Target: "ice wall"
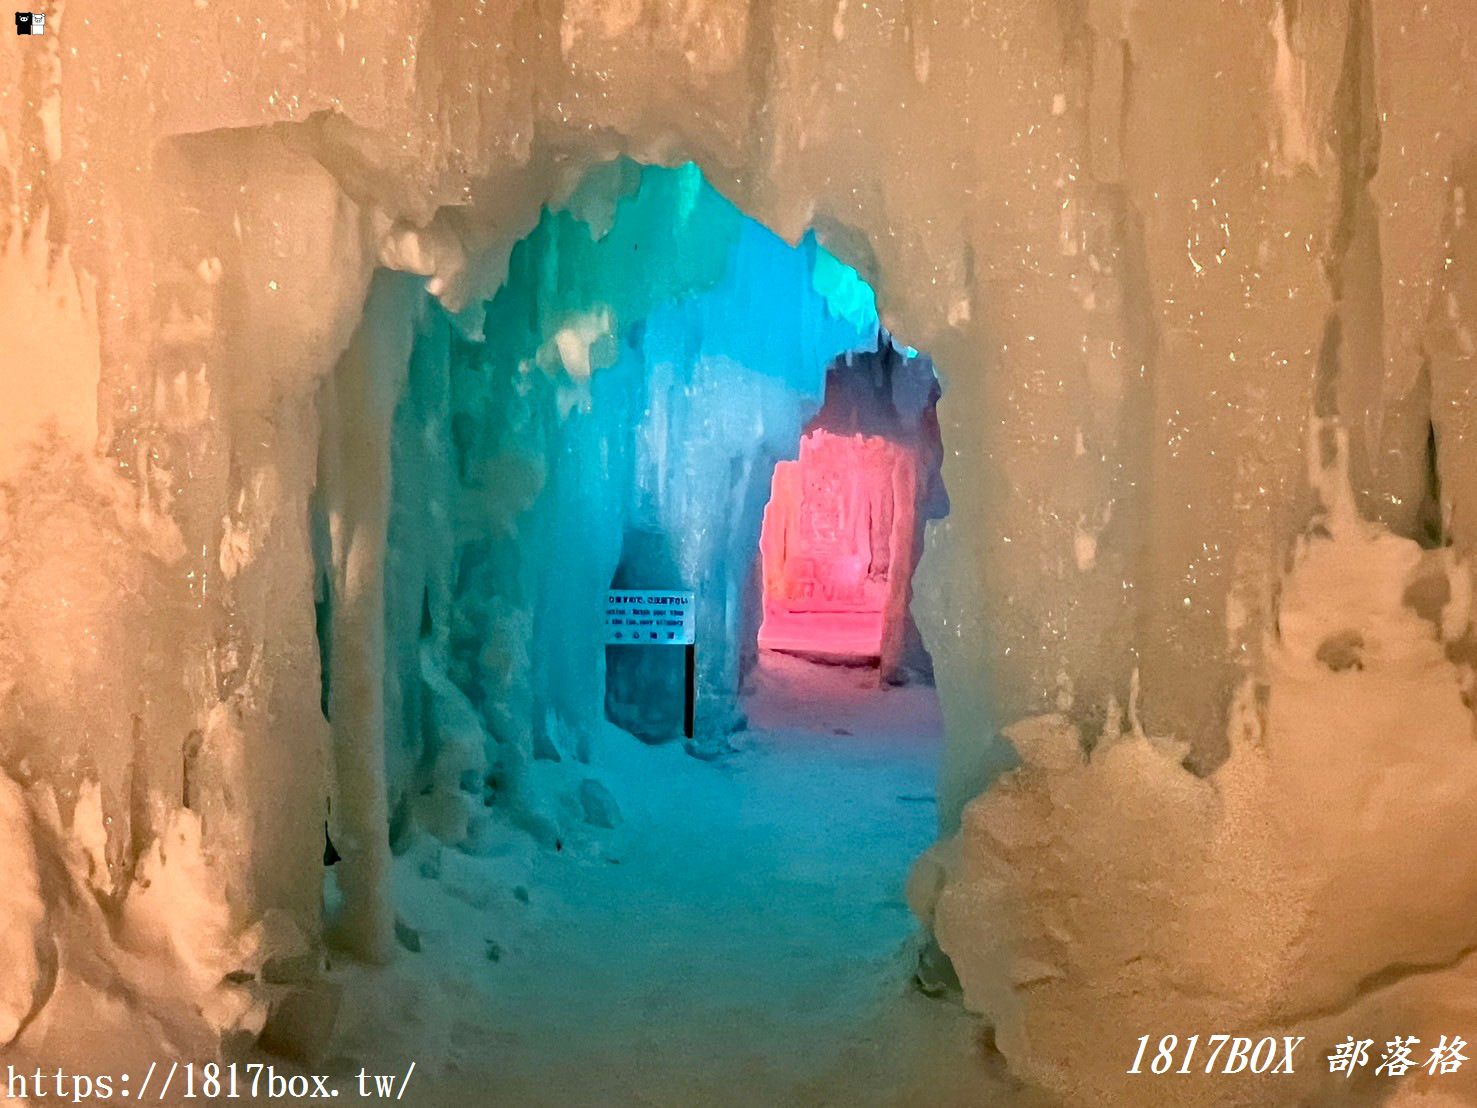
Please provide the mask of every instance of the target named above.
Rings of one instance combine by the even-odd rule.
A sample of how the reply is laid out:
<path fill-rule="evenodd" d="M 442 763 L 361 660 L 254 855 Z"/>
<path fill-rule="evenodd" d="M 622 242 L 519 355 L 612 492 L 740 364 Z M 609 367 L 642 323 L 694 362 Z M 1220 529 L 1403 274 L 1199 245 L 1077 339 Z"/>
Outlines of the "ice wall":
<path fill-rule="evenodd" d="M 644 411 L 637 424 L 634 464 L 635 501 L 628 528 L 640 537 L 642 548 L 625 550 L 617 577 L 626 587 L 662 587 L 667 566 L 645 564 L 653 539 L 682 584 L 697 590 L 698 697 L 695 727 L 700 743 L 716 741 L 743 721 L 736 700 L 746 654 L 752 654 L 760 620 L 760 584 L 755 567 L 761 524 L 775 461 L 796 456 L 805 422 L 821 406 L 828 362 L 839 352 L 872 348 L 876 341 L 876 314 L 869 288 L 809 237 L 795 250 L 751 221 L 744 221 L 724 280 L 708 294 L 659 309 L 645 320 L 634 355 L 647 367 Z M 679 695 L 654 695 L 640 674 L 680 682 L 680 656 L 616 647 L 611 649 L 613 718 L 653 737 L 680 733 Z"/>
<path fill-rule="evenodd" d="M 514 251 L 508 280 L 490 303 L 483 327 L 483 377 L 523 392 L 515 418 L 469 374 L 453 380 L 454 426 L 465 484 L 481 484 L 522 445 L 516 429 L 542 427 L 520 495 L 532 498 L 525 517 L 511 524 L 502 556 L 532 573 L 528 649 L 535 696 L 530 716 L 537 741 L 578 757 L 594 728 L 590 712 L 602 697 L 603 654 L 612 664 L 611 706 L 620 722 L 652 738 L 681 733 L 663 718 L 681 698 L 659 694 L 649 683 L 680 674 L 680 652 L 601 650 L 603 592 L 615 581 L 618 587 L 691 588 L 698 593 L 698 731 L 719 736 L 735 723 L 740 644 L 746 636 L 745 594 L 771 464 L 796 449 L 803 420 L 819 405 L 825 364 L 838 351 L 868 345 L 876 313 L 865 287 L 810 240 L 797 251 L 744 217 L 703 182 L 697 167 L 637 172 L 629 163 L 616 163 L 581 186 L 567 210 L 551 213 Z M 458 562 L 492 571 L 484 535 L 476 535 Z M 466 580 L 459 588 L 474 606 L 506 591 Z M 482 699 L 495 706 L 502 699 L 485 689 Z M 631 192 L 610 191 L 623 178 Z"/>
<path fill-rule="evenodd" d="M 885 322 L 946 367 L 942 423 L 952 515 L 932 531 L 918 598 L 951 731 L 941 796 L 946 826 L 1011 753 L 998 734 L 1011 721 L 1058 709 L 1090 747 L 1137 684 L 1145 733 L 1178 735 L 1203 773 L 1234 751 L 1225 722 L 1236 703 L 1265 725 L 1273 688 L 1267 644 L 1286 556 L 1315 506 L 1304 477 L 1308 413 L 1343 417 L 1357 503 L 1398 534 L 1471 552 L 1474 536 L 1471 202 L 1477 123 L 1471 1 L 1083 3 L 700 3 L 679 15 L 660 3 L 481 4 L 475 0 L 378 0 L 309 9 L 274 0 L 67 1 L 41 38 L 0 43 L 4 377 L 0 587 L 0 762 L 23 784 L 55 784 L 68 808 L 84 780 L 97 780 L 120 876 L 185 800 L 187 750 L 212 862 L 245 906 L 281 905 L 314 930 L 325 766 L 306 516 L 317 467 L 315 396 L 360 321 L 371 268 L 383 256 L 426 277 L 453 312 L 492 295 L 509 250 L 594 162 L 622 152 L 671 165 L 695 158 L 723 193 L 793 242 L 808 229 L 876 284 Z M 1465 638 L 1444 646 L 1464 666 L 1472 652 Z"/>
<path fill-rule="evenodd" d="M 918 868 L 913 891 L 959 971 L 970 1004 L 987 1013 L 1017 1071 L 1072 1103 L 1199 1104 L 1289 1103 L 1329 1095 L 1326 1057 L 1349 1035 L 1384 1045 L 1397 1035 L 1418 1038 L 1423 1063 L 1471 997 L 1477 853 L 1471 847 L 1470 799 L 1477 782 L 1469 671 L 1449 656 L 1470 631 L 1471 573 L 1448 549 L 1425 549 L 1359 517 L 1345 479 L 1347 436 L 1340 436 L 1321 511 L 1297 546 L 1279 598 L 1277 632 L 1268 639 L 1267 699 L 1259 711 L 1248 686 L 1238 707 L 1231 758 L 1206 781 L 1182 771 L 1185 742 L 1143 731 L 1134 713 L 1084 759 L 1081 733 L 1059 714 L 1022 721 L 1007 732 L 1025 764 L 966 808 L 963 835 Z M 1253 1040 L 1303 1036 L 1292 1075 L 1205 1073 L 1208 1053 L 1170 1088 L 1129 1073 L 1137 1037 L 1103 1033 L 1107 1014 L 1131 1027 L 1214 1025 Z M 1401 1094 L 1472 1096 L 1473 1079 L 1421 1072 Z M 1381 1087 L 1363 1074 L 1354 1097 L 1375 1097 Z M 953 872 L 935 901 L 935 862 Z"/>

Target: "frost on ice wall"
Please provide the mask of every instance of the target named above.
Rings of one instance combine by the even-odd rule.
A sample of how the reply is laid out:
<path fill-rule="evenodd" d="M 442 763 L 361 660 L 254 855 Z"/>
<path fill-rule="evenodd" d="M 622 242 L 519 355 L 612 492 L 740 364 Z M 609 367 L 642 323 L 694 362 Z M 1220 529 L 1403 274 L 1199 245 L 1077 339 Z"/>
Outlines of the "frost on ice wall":
<path fill-rule="evenodd" d="M 682 734 L 682 652 L 603 646 L 606 588 L 690 589 L 699 601 L 698 740 L 718 743 L 739 719 L 740 643 L 753 640 L 753 555 L 773 462 L 796 448 L 804 418 L 820 405 L 825 366 L 834 354 L 875 343 L 876 317 L 869 289 L 809 238 L 798 252 L 755 225 L 705 183 L 695 165 L 667 171 L 618 160 L 599 167 L 510 250 L 503 282 L 489 300 L 450 314 L 418 277 L 381 269 L 371 283 L 363 319 L 318 398 L 323 421 L 314 509 L 317 628 L 335 771 L 328 826 L 345 906 L 334 928 L 353 948 L 382 960 L 390 955 L 394 931 L 386 881 L 391 850 L 413 826 L 474 847 L 493 808 L 552 846 L 558 835 L 562 789 L 550 764 L 585 762 L 603 715 L 654 741 Z M 403 233 L 380 261 L 414 267 L 427 249 L 419 237 Z"/>
<path fill-rule="evenodd" d="M 1295 548 L 1266 646 L 1265 685 L 1244 687 L 1235 706 L 1230 759 L 1204 781 L 1182 771 L 1185 743 L 1145 732 L 1133 711 L 1083 756 L 1083 734 L 1061 715 L 1038 716 L 1007 729 L 1024 765 L 966 808 L 963 835 L 917 867 L 914 900 L 932 918 L 972 1003 L 991 1016 L 1002 1048 L 1027 1078 L 1075 1102 L 1283 1104 L 1326 1092 L 1324 1060 L 1349 1034 L 1381 1044 L 1410 1035 L 1431 1047 L 1471 1012 L 1474 880 L 1470 798 L 1477 781 L 1470 673 L 1450 656 L 1470 632 L 1471 577 L 1449 548 L 1427 549 L 1357 517 L 1341 467 L 1319 477 L 1324 506 Z M 1120 1044 L 1102 1033 L 1105 1012 L 1130 1027 L 1211 1026 L 1251 1039 L 1304 1037 L 1296 1076 L 1205 1077 L 1202 1062 L 1170 1089 L 1134 1081 Z M 1472 1095 L 1470 1079 L 1442 1080 L 1428 1091 Z M 940 896 L 937 866 L 951 871 Z"/>
<path fill-rule="evenodd" d="M 874 283 L 884 324 L 939 359 L 950 517 L 931 530 L 917 600 L 951 730 L 940 795 L 945 833 L 1018 747 L 1025 766 L 970 810 L 938 920 L 973 1005 L 990 1014 L 1012 1066 L 1048 1083 L 1081 1018 L 1115 1026 L 1136 1003 L 1165 1003 L 1242 915 L 1212 911 L 1252 871 L 1261 891 L 1282 882 L 1310 970 L 1277 974 L 1278 1003 L 1232 993 L 1232 1015 L 1267 1025 L 1357 996 L 1395 997 L 1388 967 L 1455 958 L 1472 885 L 1460 863 L 1426 884 L 1422 925 L 1375 911 L 1356 939 L 1330 931 L 1341 905 L 1317 892 L 1344 863 L 1327 850 L 1246 845 L 1264 815 L 1320 777 L 1342 791 L 1316 812 L 1330 844 L 1432 806 L 1397 766 L 1443 767 L 1444 812 L 1461 812 L 1471 631 L 1462 629 L 1477 500 L 1473 443 L 1477 30 L 1469 0 L 1321 2 L 765 4 L 509 4 L 416 0 L 306 9 L 280 3 L 69 0 L 38 41 L 0 45 L 0 319 L 7 403 L 0 410 L 0 755 L 7 778 L 6 857 L 111 890 L 81 901 L 116 919 L 155 847 L 196 816 L 200 884 L 225 890 L 222 927 L 243 935 L 275 908 L 292 924 L 264 931 L 282 952 L 317 935 L 325 795 L 345 860 L 351 942 L 382 954 L 391 923 L 373 897 L 411 773 L 458 802 L 462 775 L 479 771 L 472 688 L 506 714 L 509 791 L 541 741 L 578 745 L 578 716 L 529 644 L 562 603 L 511 568 L 507 522 L 534 490 L 600 515 L 581 476 L 604 466 L 635 362 L 591 302 L 519 353 L 563 422 L 511 389 L 514 344 L 468 329 L 467 314 L 529 276 L 515 245 L 571 198 L 588 227 L 630 187 L 609 176 L 581 195 L 588 168 L 621 155 L 668 166 L 695 160 L 723 194 L 790 242 L 807 232 Z M 1111 928 L 1071 928 L 1072 965 L 1026 954 L 1056 927 L 1044 882 L 1099 883 L 1106 872 L 1141 878 L 1173 917 L 1132 990 L 1103 986 L 1119 948 Z M 638 549 L 636 520 L 670 529 L 718 508 L 684 501 L 646 451 L 665 431 L 655 415 L 623 441 L 640 496 L 620 520 L 601 514 L 586 584 L 600 560 L 707 557 L 751 526 L 733 515 L 705 549 Z M 1320 504 L 1307 477 L 1311 415 L 1343 427 L 1352 502 L 1329 539 L 1300 542 Z M 706 302 L 696 295 L 667 312 L 653 303 L 640 339 L 688 386 L 698 419 L 713 358 L 667 347 Z M 463 429 L 491 421 L 513 456 L 498 466 L 497 437 L 473 434 L 469 458 L 497 475 L 486 519 L 445 517 Z M 1440 715 L 1419 737 L 1338 713 L 1414 691 Z M 44 1012 L 77 983 L 68 967 L 52 986 L 23 959 L 0 991 L 11 1011 Z M 521 600 L 514 606 L 461 602 L 447 549 Z M 1074 843 L 1040 869 L 989 844 L 995 829 Z M 757 463 L 771 447 L 752 424 L 715 421 L 710 434 Z M 47 893 L 52 930 L 99 950 L 72 902 Z M 91 861 L 48 854 L 49 828 L 80 826 Z M 1084 863 L 1090 842 L 1152 843 L 1105 868 Z M 453 408 L 437 364 L 488 382 Z M 754 372 L 753 409 L 803 378 Z M 1130 933 L 1162 909 L 1120 902 L 1097 886 Z M 570 542 L 557 517 L 532 509 L 536 543 Z M 743 471 L 727 487 L 748 512 L 763 486 Z M 412 434 L 448 413 L 452 442 Z M 389 483 L 398 456 L 426 487 Z M 1335 641 L 1308 653 L 1296 621 Z M 1328 772 L 1331 747 L 1350 756 L 1349 777 Z M 216 1014 L 205 1033 L 252 1021 Z M 456 803 L 433 813 L 458 835 Z M 1132 688 L 1138 727 L 1119 727 Z M 1081 769 L 1065 753 L 1103 745 Z M 1091 836 L 1068 830 L 1096 810 Z"/>

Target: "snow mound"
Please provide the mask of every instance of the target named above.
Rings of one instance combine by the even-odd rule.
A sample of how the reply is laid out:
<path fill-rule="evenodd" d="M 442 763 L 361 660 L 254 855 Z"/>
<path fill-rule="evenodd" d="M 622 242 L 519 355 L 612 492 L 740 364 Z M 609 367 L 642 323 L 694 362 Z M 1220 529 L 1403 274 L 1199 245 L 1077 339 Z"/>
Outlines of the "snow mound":
<path fill-rule="evenodd" d="M 0 774 L 0 853 L 6 876 L 6 895 L 0 902 L 0 1047 L 12 1042 L 41 999 L 42 973 L 41 957 L 46 913 L 29 825 L 30 821 L 20 788 L 8 777 Z"/>
<path fill-rule="evenodd" d="M 1477 847 L 1469 799 L 1477 789 L 1477 750 L 1462 670 L 1447 654 L 1467 628 L 1467 570 L 1447 551 L 1428 551 L 1356 516 L 1347 499 L 1339 497 L 1300 543 L 1282 590 L 1264 678 L 1246 683 L 1232 711 L 1230 760 L 1205 780 L 1182 767 L 1185 746 L 1146 735 L 1135 725 L 1089 752 L 1075 726 L 1057 715 L 1026 720 L 1005 731 L 1024 762 L 966 808 L 961 835 L 918 867 L 913 883 L 915 908 L 932 917 L 940 943 L 959 970 L 968 1005 L 988 1017 L 1014 1072 L 1077 1103 L 1193 1104 L 1285 1103 L 1314 1091 L 1326 1054 L 1349 1034 L 1383 1043 L 1398 1034 L 1436 1042 L 1473 986 L 1469 954 L 1477 945 Z M 1143 1034 L 1154 1051 L 1162 1035 L 1190 1035 L 1303 1036 L 1295 1075 L 1191 1074 L 1165 1084 L 1127 1073 Z"/>

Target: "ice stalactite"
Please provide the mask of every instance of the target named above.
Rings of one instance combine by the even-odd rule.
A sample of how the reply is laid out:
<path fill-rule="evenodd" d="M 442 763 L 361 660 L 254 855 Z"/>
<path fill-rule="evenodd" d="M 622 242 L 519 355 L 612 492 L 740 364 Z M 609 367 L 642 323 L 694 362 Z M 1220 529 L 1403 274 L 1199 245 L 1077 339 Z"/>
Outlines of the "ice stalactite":
<path fill-rule="evenodd" d="M 328 705 L 333 738 L 333 786 L 328 821 L 334 846 L 341 857 L 336 876 L 345 901 L 335 930 L 351 952 L 374 962 L 387 959 L 394 945 L 394 918 L 389 896 L 390 841 L 385 735 L 386 610 L 385 595 L 386 549 L 391 503 L 392 425 L 410 363 L 416 318 L 426 296 L 419 281 L 386 272 L 371 287 L 364 320 L 325 386 L 320 499 L 327 518 L 332 564 L 329 687 Z"/>
<path fill-rule="evenodd" d="M 1373 187 L 1385 147 L 1378 97 L 1374 26 L 1376 14 L 1364 0 L 1350 4 L 1339 81 L 1330 103 L 1338 184 L 1337 206 L 1324 264 L 1332 301 L 1320 348 L 1314 404 L 1321 418 L 1342 417 L 1349 434 L 1350 477 L 1362 510 L 1400 535 L 1440 542 L 1430 533 L 1434 506 L 1429 499 L 1431 403 L 1430 371 L 1424 363 L 1396 389 L 1386 369 L 1386 330 L 1380 206 Z"/>
<path fill-rule="evenodd" d="M 482 782 L 486 777 L 487 737 L 470 704 L 447 674 L 451 632 L 451 600 L 456 545 L 454 444 L 450 428 L 453 326 L 449 316 L 428 302 L 417 326 L 406 379 L 391 429 L 391 501 L 386 540 L 385 605 L 385 748 L 392 846 L 415 821 L 454 843 L 467 840 L 472 805 L 480 807 Z M 468 775 L 478 782 L 473 790 L 463 788 Z"/>
<path fill-rule="evenodd" d="M 1473 380 L 1472 367 L 1477 361 L 1477 143 L 1453 172 L 1448 218 L 1450 233 L 1447 258 L 1441 272 L 1439 290 L 1424 344 L 1429 360 L 1434 476 L 1439 483 L 1440 523 L 1445 536 L 1465 559 L 1477 557 L 1477 435 L 1473 435 L 1473 412 L 1477 405 L 1477 381 Z"/>
<path fill-rule="evenodd" d="M 1383 404 L 1398 404 L 1416 383 L 1423 363 L 1425 333 L 1431 316 L 1441 311 L 1439 291 L 1449 257 L 1453 190 L 1477 146 L 1477 99 L 1472 96 L 1471 10 L 1462 0 L 1443 0 L 1406 12 L 1391 4 L 1371 3 L 1367 9 L 1372 107 L 1377 114 L 1379 133 L 1378 162 L 1368 187 L 1377 213 L 1380 256 L 1379 293 L 1383 323 Z"/>

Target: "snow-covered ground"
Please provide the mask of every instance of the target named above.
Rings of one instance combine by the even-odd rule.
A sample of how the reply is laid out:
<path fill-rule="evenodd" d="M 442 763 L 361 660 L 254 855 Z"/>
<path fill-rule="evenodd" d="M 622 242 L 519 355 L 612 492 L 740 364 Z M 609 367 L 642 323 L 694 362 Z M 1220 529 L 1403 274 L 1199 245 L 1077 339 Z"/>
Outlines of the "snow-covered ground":
<path fill-rule="evenodd" d="M 600 744 L 594 768 L 623 809 L 618 826 L 539 847 L 518 833 L 483 858 L 425 844 L 398 859 L 397 907 L 420 952 L 405 952 L 385 971 L 347 966 L 336 973 L 348 988 L 330 1063 L 339 1073 L 418 1067 L 406 1098 L 420 1104 L 583 1105 L 931 1105 L 998 1103 L 999 1089 L 974 1046 L 974 1029 L 955 1000 L 926 1000 L 908 985 L 916 926 L 901 895 L 909 865 L 935 836 L 934 784 L 941 727 L 933 689 L 876 690 L 874 671 L 817 666 L 776 656 L 767 659 L 748 703 L 751 729 L 734 737 L 735 753 L 710 763 L 686 756 L 677 744 L 649 748 L 613 729 Z"/>

